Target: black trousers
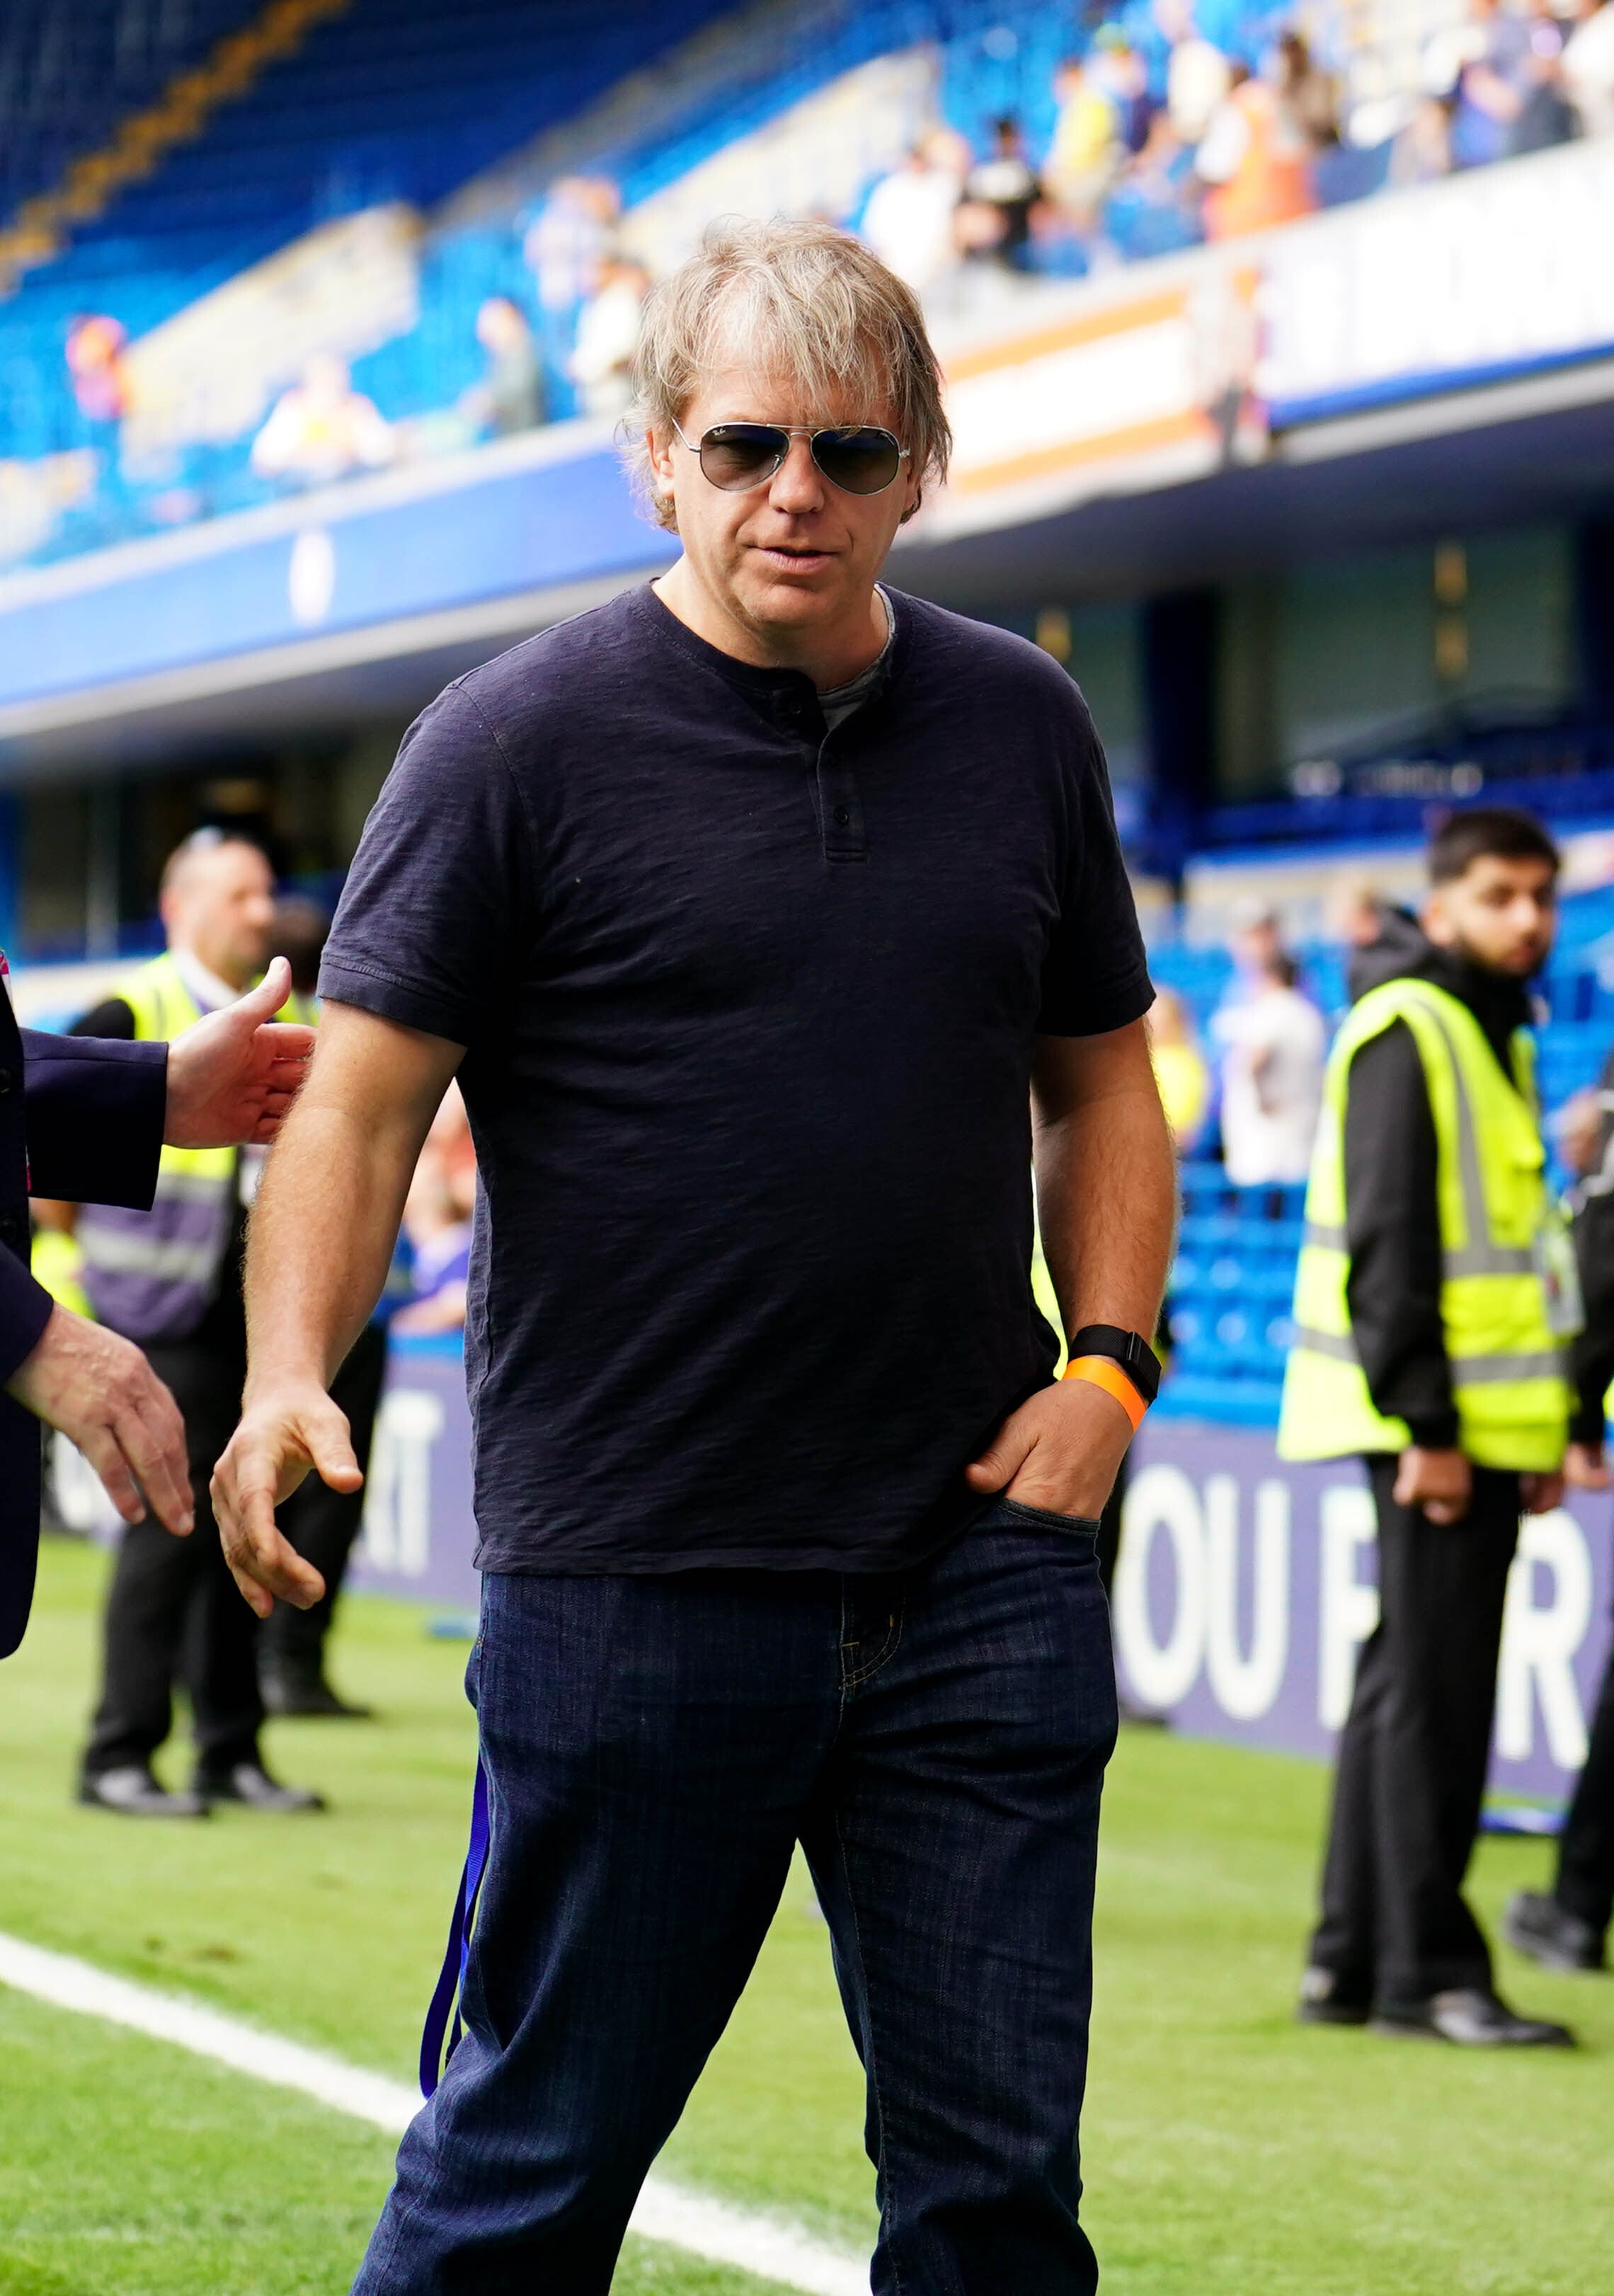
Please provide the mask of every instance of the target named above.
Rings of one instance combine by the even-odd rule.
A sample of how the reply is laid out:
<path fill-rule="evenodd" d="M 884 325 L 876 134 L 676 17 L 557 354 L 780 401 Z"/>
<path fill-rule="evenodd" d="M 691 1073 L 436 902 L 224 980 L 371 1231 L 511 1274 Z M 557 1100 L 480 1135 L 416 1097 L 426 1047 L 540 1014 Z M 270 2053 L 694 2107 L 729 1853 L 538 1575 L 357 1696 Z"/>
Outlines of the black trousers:
<path fill-rule="evenodd" d="M 340 1494 L 312 1473 L 277 1513 L 277 1525 L 297 1552 L 320 1570 L 327 1588 L 320 1602 L 307 1611 L 280 1602 L 263 1628 L 263 1657 L 296 1672 L 323 1672 L 324 1645 L 349 1558 L 362 1524 L 364 1493 Z M 353 1447 L 361 1470 L 367 1471 L 387 1360 L 385 1329 L 372 1324 L 362 1332 L 332 1385 L 331 1395 L 349 1422 Z"/>
<path fill-rule="evenodd" d="M 1461 1523 L 1443 1527 L 1393 1500 L 1396 1459 L 1376 1456 L 1366 1462 L 1377 1513 L 1381 1622 L 1361 1652 L 1351 1706 L 1340 1747 L 1313 1964 L 1334 1972 L 1345 1989 L 1385 2007 L 1411 2006 L 1443 1990 L 1491 1985 L 1489 1948 L 1461 1892 L 1480 1815 L 1488 1763 L 1505 1590 L 1519 1534 L 1519 1476 L 1476 1467 L 1471 1511 Z"/>
<path fill-rule="evenodd" d="M 153 1369 L 172 1390 L 185 1423 L 189 1470 L 196 1502 L 194 1528 L 189 1538 L 174 1538 L 152 1518 L 123 1531 L 105 1611 L 102 1689 L 84 1765 L 86 1775 L 150 1759 L 170 1734 L 174 1685 L 182 1683 L 190 1698 L 199 1766 L 217 1770 L 258 1757 L 258 1738 L 264 1717 L 257 1674 L 258 1623 L 225 1566 L 208 1493 L 210 1474 L 238 1421 L 244 1366 L 238 1353 L 200 1340 L 152 1344 L 145 1351 Z"/>
<path fill-rule="evenodd" d="M 1561 1906 L 1601 1932 L 1606 1930 L 1614 1914 L 1614 1653 L 1610 1652 L 1589 1735 L 1588 1751 L 1561 1838 L 1555 1898 Z"/>

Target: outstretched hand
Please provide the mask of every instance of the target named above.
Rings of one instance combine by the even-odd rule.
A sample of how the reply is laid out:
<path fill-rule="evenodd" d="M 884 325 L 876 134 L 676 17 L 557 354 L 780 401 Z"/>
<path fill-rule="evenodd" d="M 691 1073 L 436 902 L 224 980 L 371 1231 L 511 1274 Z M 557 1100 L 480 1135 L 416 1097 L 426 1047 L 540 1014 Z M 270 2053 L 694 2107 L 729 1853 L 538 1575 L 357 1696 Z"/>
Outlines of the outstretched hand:
<path fill-rule="evenodd" d="M 978 1492 L 1000 1492 L 1020 1504 L 1083 1519 L 1097 1519 L 1107 1503 L 1134 1431 L 1127 1412 L 1111 1394 L 1087 1381 L 1073 1378 L 1039 1390 L 1005 1420 L 986 1451 L 966 1469 L 966 1478 Z"/>
<path fill-rule="evenodd" d="M 274 1523 L 274 1507 L 293 1493 L 312 1468 L 332 1489 L 350 1493 L 359 1489 L 364 1479 L 352 1447 L 348 1420 L 323 1388 L 311 1382 L 284 1387 L 250 1401 L 211 1479 L 211 1496 L 226 1562 L 244 1598 L 260 1619 L 270 1615 L 276 1597 L 306 1611 L 324 1594 L 324 1579 L 286 1540 Z"/>
<path fill-rule="evenodd" d="M 304 1079 L 315 1037 L 308 1025 L 274 1021 L 291 989 L 291 968 L 283 956 L 272 961 L 263 983 L 231 1004 L 198 1021 L 171 1041 L 168 1066 L 168 1101 L 164 1136 L 168 1145 L 190 1149 L 267 1144 L 274 1137 Z"/>

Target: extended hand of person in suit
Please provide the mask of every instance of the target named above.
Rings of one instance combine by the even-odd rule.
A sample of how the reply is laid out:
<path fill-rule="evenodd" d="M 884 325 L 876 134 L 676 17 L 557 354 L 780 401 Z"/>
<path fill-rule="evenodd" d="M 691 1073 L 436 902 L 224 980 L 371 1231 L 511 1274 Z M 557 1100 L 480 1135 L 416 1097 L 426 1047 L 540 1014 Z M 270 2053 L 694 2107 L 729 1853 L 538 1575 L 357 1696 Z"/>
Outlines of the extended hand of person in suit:
<path fill-rule="evenodd" d="M 169 1046 L 165 1143 L 172 1146 L 193 1149 L 271 1143 L 302 1083 L 315 1038 L 313 1028 L 299 1023 L 276 1023 L 274 1019 L 291 991 L 291 969 L 283 956 L 274 959 L 262 983 L 230 1005 L 202 1018 L 173 1039 Z"/>
<path fill-rule="evenodd" d="M 94 1468 L 123 1520 L 132 1524 L 144 1520 L 147 1501 L 168 1531 L 185 1537 L 193 1528 L 193 1500 L 187 1471 L 184 1423 L 172 1396 L 133 1342 L 58 1305 L 36 1345 L 7 1382 L 5 1392 L 36 1416 L 65 1434 Z"/>

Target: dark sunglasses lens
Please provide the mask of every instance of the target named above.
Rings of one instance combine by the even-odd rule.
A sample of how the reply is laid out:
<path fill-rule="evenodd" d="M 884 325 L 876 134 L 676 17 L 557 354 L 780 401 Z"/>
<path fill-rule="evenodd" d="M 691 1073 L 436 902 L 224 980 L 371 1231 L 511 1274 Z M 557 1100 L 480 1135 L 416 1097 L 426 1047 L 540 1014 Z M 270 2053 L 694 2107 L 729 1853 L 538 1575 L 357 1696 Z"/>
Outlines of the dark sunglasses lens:
<path fill-rule="evenodd" d="M 856 495 L 872 495 L 888 488 L 897 477 L 901 460 L 898 442 L 888 432 L 876 428 L 825 430 L 814 439 L 813 454 L 820 470 L 839 488 Z"/>
<path fill-rule="evenodd" d="M 741 490 L 762 483 L 778 469 L 789 450 L 789 435 L 770 426 L 730 424 L 717 426 L 704 433 L 700 445 L 700 465 L 708 481 L 722 490 Z"/>

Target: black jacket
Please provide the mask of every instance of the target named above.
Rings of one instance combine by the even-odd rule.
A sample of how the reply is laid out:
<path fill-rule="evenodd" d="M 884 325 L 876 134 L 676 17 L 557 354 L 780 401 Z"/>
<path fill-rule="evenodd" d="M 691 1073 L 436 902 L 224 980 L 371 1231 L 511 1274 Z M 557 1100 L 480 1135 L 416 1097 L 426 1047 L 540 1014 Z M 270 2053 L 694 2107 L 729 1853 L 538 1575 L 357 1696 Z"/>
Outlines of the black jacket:
<path fill-rule="evenodd" d="M 1446 1448 L 1456 1442 L 1457 1426 L 1440 1309 L 1441 1259 L 1435 1130 L 1421 1060 L 1409 1028 L 1397 1021 L 1360 1050 L 1350 1065 L 1344 1128 L 1348 1299 L 1354 1337 L 1376 1409 L 1407 1423 L 1414 1444 Z M 1459 997 L 1474 1014 L 1510 1081 L 1509 1038 L 1532 1018 L 1527 987 L 1434 947 L 1405 913 L 1390 911 L 1379 940 L 1357 955 L 1348 975 L 1353 1000 L 1393 978 L 1423 979 Z"/>
<path fill-rule="evenodd" d="M 1585 1308 L 1585 1327 L 1571 1349 L 1571 1376 L 1575 1395 L 1569 1439 L 1595 1448 L 1603 1443 L 1604 1397 L 1614 1375 L 1614 1053 L 1610 1053 L 1598 1082 L 1602 1111 L 1596 1165 L 1572 1190 L 1573 1233 Z"/>
<path fill-rule="evenodd" d="M 20 1029 L 0 981 L 0 1390 L 36 1345 L 52 1310 L 52 1300 L 29 1274 L 29 1193 L 146 1209 L 154 1193 L 166 1109 L 167 1045 L 65 1038 Z M 38 1422 L 0 1391 L 0 1659 L 20 1642 L 31 1600 L 38 1534 L 40 1437 Z"/>

